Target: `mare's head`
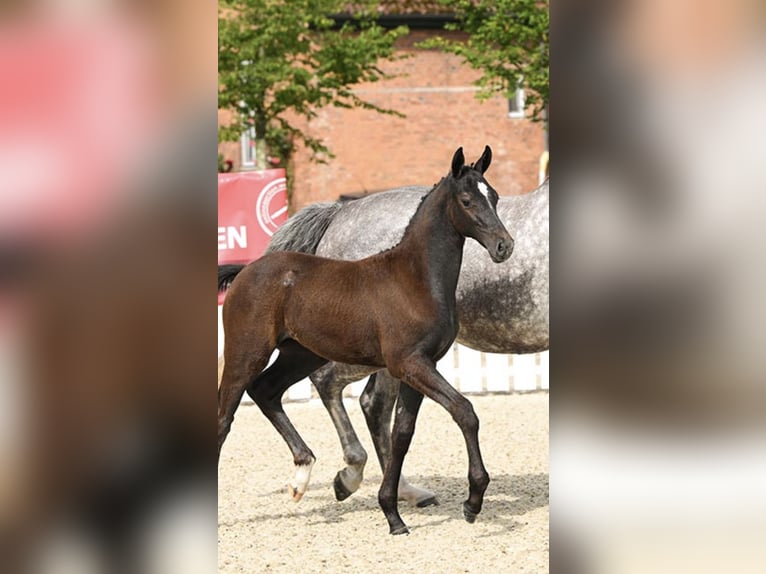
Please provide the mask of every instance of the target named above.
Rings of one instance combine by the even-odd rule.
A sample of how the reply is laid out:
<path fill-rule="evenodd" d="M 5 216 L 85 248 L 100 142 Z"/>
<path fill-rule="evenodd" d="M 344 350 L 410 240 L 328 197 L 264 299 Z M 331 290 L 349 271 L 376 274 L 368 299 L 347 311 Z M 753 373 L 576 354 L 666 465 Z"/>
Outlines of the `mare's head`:
<path fill-rule="evenodd" d="M 498 194 L 483 176 L 491 162 L 492 153 L 490 147 L 486 145 L 483 154 L 474 164 L 466 165 L 462 147 L 455 152 L 452 160 L 451 171 L 443 183 L 449 186 L 450 200 L 448 206 L 449 217 L 455 228 L 461 235 L 475 239 L 487 250 L 493 261 L 498 263 L 507 260 L 513 251 L 514 241 L 497 215 Z"/>

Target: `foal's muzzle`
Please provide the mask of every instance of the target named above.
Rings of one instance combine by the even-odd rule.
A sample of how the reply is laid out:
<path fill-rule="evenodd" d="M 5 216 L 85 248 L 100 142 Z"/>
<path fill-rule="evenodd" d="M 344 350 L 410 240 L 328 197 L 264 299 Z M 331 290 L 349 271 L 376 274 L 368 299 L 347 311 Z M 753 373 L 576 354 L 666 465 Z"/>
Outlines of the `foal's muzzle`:
<path fill-rule="evenodd" d="M 506 232 L 500 236 L 490 241 L 487 247 L 490 256 L 495 263 L 499 263 L 507 260 L 512 254 L 514 246 L 514 239 Z"/>

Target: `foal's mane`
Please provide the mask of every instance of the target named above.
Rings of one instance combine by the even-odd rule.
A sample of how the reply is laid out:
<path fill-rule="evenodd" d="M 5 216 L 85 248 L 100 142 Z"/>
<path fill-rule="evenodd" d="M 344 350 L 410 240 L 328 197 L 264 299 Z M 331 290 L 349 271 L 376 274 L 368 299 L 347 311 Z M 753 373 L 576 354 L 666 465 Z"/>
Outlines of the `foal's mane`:
<path fill-rule="evenodd" d="M 384 254 L 391 251 L 401 243 L 401 241 L 408 232 L 414 220 L 421 210 L 426 200 L 431 194 L 447 177 L 442 177 L 437 183 L 433 185 L 431 189 L 422 196 L 415 211 L 411 217 L 404 231 L 401 239 L 394 245 L 375 254 L 377 255 Z"/>
<path fill-rule="evenodd" d="M 441 178 L 438 182 L 433 185 L 431 189 L 422 196 L 416 209 L 405 228 L 402 238 L 409 232 L 412 225 L 425 204 L 425 200 L 452 174 L 450 174 Z M 462 166 L 456 180 L 468 173 L 475 170 L 474 163 Z M 398 244 L 378 252 L 377 254 L 384 254 L 394 249 L 401 242 L 401 238 Z"/>
<path fill-rule="evenodd" d="M 430 196 L 434 191 L 437 188 L 442 184 L 446 177 L 442 177 L 437 183 L 433 185 L 431 189 L 422 196 L 415 211 L 411 217 L 405 229 L 404 234 L 408 232 L 413 222 L 421 210 L 425 202 L 426 198 Z"/>
<path fill-rule="evenodd" d="M 443 177 L 425 194 L 424 194 L 419 203 L 416 210 L 410 219 L 403 234 L 406 235 L 415 219 L 423 206 L 427 197 L 449 177 L 450 175 Z M 458 175 L 455 179 L 459 179 L 468 173 L 475 170 L 474 163 L 462 166 Z"/>

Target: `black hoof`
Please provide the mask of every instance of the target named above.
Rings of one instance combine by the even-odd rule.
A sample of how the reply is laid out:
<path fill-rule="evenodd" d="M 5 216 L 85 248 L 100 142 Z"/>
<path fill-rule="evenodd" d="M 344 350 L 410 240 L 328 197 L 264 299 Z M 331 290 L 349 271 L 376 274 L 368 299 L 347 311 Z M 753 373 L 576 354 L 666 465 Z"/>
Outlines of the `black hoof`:
<path fill-rule="evenodd" d="M 343 483 L 340 477 L 340 471 L 336 476 L 333 482 L 334 491 L 335 495 L 337 501 L 342 501 L 348 498 L 352 493 Z"/>
<path fill-rule="evenodd" d="M 406 525 L 402 525 L 402 526 L 395 528 L 391 528 L 390 530 L 390 534 L 393 535 L 400 535 L 404 534 L 408 535 L 410 534 L 410 530 L 409 529 Z"/>
<path fill-rule="evenodd" d="M 475 513 L 469 509 L 466 503 L 464 503 L 463 508 L 463 512 L 465 519 L 468 523 L 474 523 L 476 519 L 477 513 Z"/>
<path fill-rule="evenodd" d="M 419 508 L 424 508 L 430 506 L 437 506 L 440 504 L 438 500 L 435 496 L 434 496 L 427 498 L 418 502 L 417 502 L 416 506 Z"/>

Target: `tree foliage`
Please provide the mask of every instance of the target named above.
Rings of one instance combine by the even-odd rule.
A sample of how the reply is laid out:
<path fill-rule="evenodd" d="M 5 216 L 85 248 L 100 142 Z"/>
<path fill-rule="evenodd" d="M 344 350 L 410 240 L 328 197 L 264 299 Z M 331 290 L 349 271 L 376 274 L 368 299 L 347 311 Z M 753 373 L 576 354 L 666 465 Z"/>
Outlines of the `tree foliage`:
<path fill-rule="evenodd" d="M 294 150 L 297 143 L 303 143 L 312 153 L 312 158 L 320 160 L 333 154 L 322 142 L 298 127 L 302 121 L 316 117 L 318 109 L 330 105 L 347 108 L 361 108 L 392 114 L 396 113 L 365 100 L 354 93 L 353 86 L 363 82 L 375 82 L 388 76 L 377 66 L 380 60 L 394 58 L 394 42 L 406 29 L 385 30 L 374 22 L 375 2 L 367 0 L 353 4 L 359 11 L 357 22 L 344 24 L 340 29 L 333 29 L 334 22 L 328 15 L 342 12 L 345 5 L 337 0 L 219 0 L 219 108 L 230 110 L 233 118 L 230 123 L 219 127 L 219 140 L 234 140 L 253 125 L 260 143 L 268 144 L 269 152 L 285 160 Z M 265 161 L 265 149 L 258 149 L 258 160 Z"/>
<path fill-rule="evenodd" d="M 477 83 L 480 88 L 479 97 L 485 98 L 500 93 L 512 98 L 517 86 L 524 86 L 532 119 L 538 120 L 543 119 L 543 112 L 547 107 L 549 95 L 549 0 L 439 0 L 445 7 L 456 14 L 458 23 L 446 25 L 448 29 L 466 32 L 470 36 L 464 41 L 441 37 L 422 43 L 427 47 L 439 48 L 462 57 L 468 64 L 483 73 Z"/>

